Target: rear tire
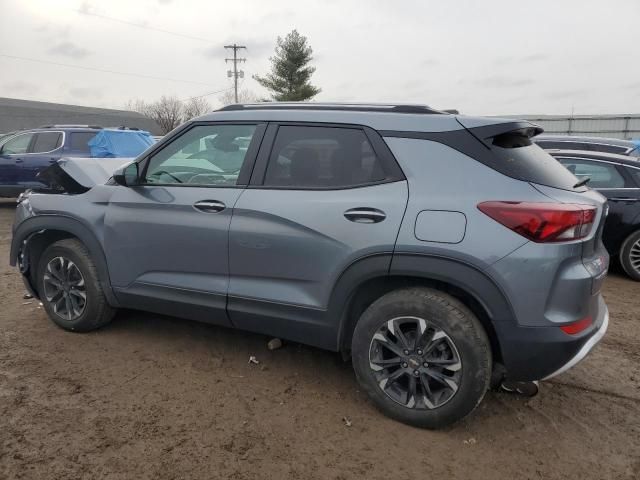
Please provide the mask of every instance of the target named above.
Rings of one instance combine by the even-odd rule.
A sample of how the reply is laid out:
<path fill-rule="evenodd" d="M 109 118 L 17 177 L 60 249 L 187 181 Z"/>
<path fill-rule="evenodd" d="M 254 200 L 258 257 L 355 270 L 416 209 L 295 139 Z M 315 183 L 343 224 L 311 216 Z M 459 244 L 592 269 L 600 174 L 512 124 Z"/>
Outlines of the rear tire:
<path fill-rule="evenodd" d="M 98 278 L 97 269 L 86 247 L 79 241 L 75 239 L 65 239 L 54 243 L 45 250 L 40 258 L 37 273 L 37 283 L 39 295 L 45 310 L 52 321 L 65 330 L 80 332 L 88 332 L 99 328 L 110 322 L 116 311 L 108 304 Z"/>
<path fill-rule="evenodd" d="M 623 243 L 619 256 L 621 264 L 626 274 L 632 279 L 636 281 L 640 281 L 640 230 L 630 235 Z"/>
<path fill-rule="evenodd" d="M 352 342 L 353 365 L 358 381 L 377 407 L 387 416 L 414 426 L 433 429 L 445 427 L 461 419 L 473 411 L 483 398 L 490 384 L 492 359 L 489 339 L 479 321 L 464 304 L 447 294 L 430 288 L 408 288 L 391 292 L 378 299 L 363 313 L 356 326 Z"/>

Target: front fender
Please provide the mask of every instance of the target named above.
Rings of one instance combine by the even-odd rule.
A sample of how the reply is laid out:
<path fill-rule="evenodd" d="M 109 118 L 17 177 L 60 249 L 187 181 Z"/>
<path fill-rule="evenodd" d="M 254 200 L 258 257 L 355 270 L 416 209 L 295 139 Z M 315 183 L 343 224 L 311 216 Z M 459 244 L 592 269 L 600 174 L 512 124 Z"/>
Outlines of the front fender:
<path fill-rule="evenodd" d="M 79 220 L 72 217 L 56 214 L 45 214 L 30 217 L 15 225 L 10 250 L 10 265 L 15 266 L 21 253 L 25 251 L 31 241 L 39 235 L 51 231 L 62 232 L 77 238 L 86 246 L 96 267 L 101 286 L 110 305 L 115 306 L 119 305 L 112 290 L 106 259 L 102 246 L 92 231 Z"/>

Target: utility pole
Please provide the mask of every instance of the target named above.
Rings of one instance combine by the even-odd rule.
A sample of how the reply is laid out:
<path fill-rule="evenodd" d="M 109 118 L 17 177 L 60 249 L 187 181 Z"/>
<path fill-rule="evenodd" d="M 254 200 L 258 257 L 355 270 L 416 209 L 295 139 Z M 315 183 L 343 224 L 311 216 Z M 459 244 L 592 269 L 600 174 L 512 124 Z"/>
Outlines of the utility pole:
<path fill-rule="evenodd" d="M 229 70 L 227 73 L 228 77 L 233 77 L 234 81 L 234 85 L 235 103 L 238 103 L 238 78 L 244 78 L 244 71 L 236 69 L 238 62 L 246 62 L 246 58 L 238 58 L 237 55 L 238 50 L 242 49 L 246 49 L 246 46 L 238 45 L 234 43 L 233 45 L 227 45 L 223 47 L 226 49 L 233 49 L 233 58 L 225 58 L 225 63 L 233 62 L 233 71 Z"/>

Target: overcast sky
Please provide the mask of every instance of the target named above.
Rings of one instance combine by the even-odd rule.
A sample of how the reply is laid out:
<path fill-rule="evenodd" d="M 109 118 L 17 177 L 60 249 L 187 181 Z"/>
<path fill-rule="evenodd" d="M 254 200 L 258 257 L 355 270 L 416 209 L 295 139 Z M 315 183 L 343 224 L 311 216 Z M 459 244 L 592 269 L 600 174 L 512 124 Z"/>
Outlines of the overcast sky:
<path fill-rule="evenodd" d="M 0 0 L 0 96 L 104 107 L 122 108 L 129 99 L 153 100 L 164 94 L 187 98 L 230 87 L 223 45 L 236 42 L 247 46 L 244 87 L 262 96 L 267 95 L 250 76 L 267 72 L 277 36 L 283 36 L 294 28 L 307 37 L 314 50 L 316 73 L 311 81 L 323 89 L 317 101 L 393 101 L 425 103 L 438 108 L 455 108 L 470 114 L 551 114 L 640 113 L 640 0 L 539 0 L 535 2 L 504 0 L 384 0 L 266 0 L 109 0 Z M 133 74 L 127 75 L 72 68 L 61 64 Z M 219 93 L 205 97 L 215 106 L 219 104 Z"/>

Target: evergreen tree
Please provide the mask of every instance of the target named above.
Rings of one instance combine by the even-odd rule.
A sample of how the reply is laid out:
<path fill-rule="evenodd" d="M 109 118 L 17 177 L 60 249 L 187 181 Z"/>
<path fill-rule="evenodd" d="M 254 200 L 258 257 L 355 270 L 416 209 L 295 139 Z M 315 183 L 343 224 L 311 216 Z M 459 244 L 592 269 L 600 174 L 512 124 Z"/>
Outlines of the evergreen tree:
<path fill-rule="evenodd" d="M 307 38 L 299 34 L 297 30 L 293 30 L 284 39 L 278 37 L 275 55 L 269 58 L 272 64 L 270 73 L 263 77 L 255 75 L 253 78 L 261 85 L 271 91 L 272 99 L 278 101 L 302 101 L 311 99 L 322 90 L 308 83 L 316 68 L 308 65 L 312 58 L 313 49 L 307 44 Z"/>

